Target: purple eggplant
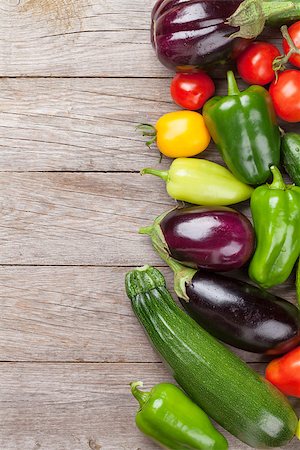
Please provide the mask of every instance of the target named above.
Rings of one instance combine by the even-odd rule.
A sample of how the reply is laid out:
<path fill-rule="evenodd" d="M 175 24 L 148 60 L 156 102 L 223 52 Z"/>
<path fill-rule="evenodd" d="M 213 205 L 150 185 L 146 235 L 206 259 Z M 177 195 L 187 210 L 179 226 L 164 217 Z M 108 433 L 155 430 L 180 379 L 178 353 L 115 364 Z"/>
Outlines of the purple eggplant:
<path fill-rule="evenodd" d="M 206 207 L 196 206 L 175 209 L 158 217 L 152 226 L 141 229 L 140 232 L 151 236 L 152 242 L 156 240 L 158 245 L 170 256 L 188 266 L 223 272 L 239 268 L 249 260 L 253 252 L 255 239 L 253 227 L 248 219 L 236 210 L 226 207 Z"/>
<path fill-rule="evenodd" d="M 195 223 L 198 230 L 197 220 L 205 210 L 210 212 L 209 218 L 215 217 L 212 213 L 216 208 L 207 208 L 194 207 L 171 211 L 157 218 L 153 226 L 140 231 L 151 235 L 153 247 L 159 255 L 170 267 L 174 273 L 174 289 L 180 301 L 188 313 L 204 328 L 211 334 L 230 345 L 248 351 L 273 355 L 281 354 L 289 351 L 300 343 L 300 313 L 294 305 L 257 287 L 243 281 L 235 280 L 224 275 L 210 272 L 206 270 L 199 270 L 184 266 L 170 255 L 162 229 L 159 225 L 167 218 L 176 217 L 180 212 L 197 211 Z M 184 235 L 186 222 L 174 222 L 183 224 Z M 228 208 L 221 208 L 221 210 L 228 210 L 227 214 L 232 211 Z M 180 235 L 179 229 L 176 234 Z"/>
<path fill-rule="evenodd" d="M 197 271 L 193 276 L 191 280 L 186 282 L 184 293 L 178 292 L 180 301 L 184 308 L 197 322 L 211 334 L 230 345 L 247 351 L 272 355 L 276 355 L 288 352 L 300 343 L 300 318 L 298 309 L 292 304 L 283 299 L 273 295 L 243 281 L 236 280 L 223 275 Z"/>
<path fill-rule="evenodd" d="M 205 67 L 238 55 L 245 47 L 245 43 L 258 36 L 263 30 L 266 21 L 273 16 L 280 17 L 281 12 L 285 13 L 293 9 L 293 3 L 286 0 L 280 2 L 260 0 L 158 0 L 153 9 L 152 13 L 151 40 L 157 55 L 162 64 L 173 69 L 182 70 L 198 67 Z"/>

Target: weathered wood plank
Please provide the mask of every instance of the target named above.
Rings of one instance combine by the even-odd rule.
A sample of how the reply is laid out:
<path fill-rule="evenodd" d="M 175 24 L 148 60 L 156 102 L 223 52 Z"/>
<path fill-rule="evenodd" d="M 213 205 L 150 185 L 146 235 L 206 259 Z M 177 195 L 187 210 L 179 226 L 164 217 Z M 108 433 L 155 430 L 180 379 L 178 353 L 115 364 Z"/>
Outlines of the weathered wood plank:
<path fill-rule="evenodd" d="M 142 262 L 161 265 L 161 261 L 151 248 L 149 237 L 138 234 L 139 228 L 151 223 L 161 213 L 176 206 L 176 202 L 167 196 L 164 181 L 154 176 L 146 175 L 142 177 L 135 173 L 2 173 L 0 175 L 1 220 L 0 225 L 0 241 L 1 245 L 0 264 L 71 265 L 82 265 L 127 266 L 138 265 Z M 248 201 L 239 205 L 239 209 L 249 215 Z"/>
<path fill-rule="evenodd" d="M 138 171 L 146 165 L 157 165 L 159 156 L 155 145 L 150 151 L 145 145 L 145 140 L 134 128 L 141 122 L 154 123 L 162 114 L 178 109 L 171 100 L 169 92 L 169 79 L 153 79 L 149 82 L 142 79 L 103 79 L 0 79 L 0 171 Z M 200 155 L 221 163 L 221 158 L 212 143 L 210 149 Z M 217 92 L 223 95 L 226 91 L 226 81 L 217 82 Z M 286 130 L 300 130 L 298 125 L 284 124 Z M 170 159 L 163 159 L 162 168 L 168 167 Z M 246 85 L 240 82 L 241 87 Z"/>
<path fill-rule="evenodd" d="M 1 245 L 0 264 L 83 265 L 133 265 L 140 264 L 142 259 L 149 263 L 161 261 L 154 254 L 146 236 L 139 236 L 137 232 L 140 227 L 148 223 L 166 208 L 175 203 L 167 197 L 162 181 L 149 176 L 142 177 L 138 174 L 111 174 L 107 173 L 95 174 L 82 174 L 24 173 L 20 174 L 2 173 L 0 179 L 1 214 L 0 229 L 0 241 Z"/>
<path fill-rule="evenodd" d="M 78 0 L 24 0 L 16 1 L 4 0 L 1 5 L 0 26 L 0 40 L 6 44 L 0 47 L 0 76 L 110 76 L 166 76 L 168 71 L 161 67 L 155 58 L 149 42 L 150 13 L 153 1 L 141 2 L 137 0 L 115 2 Z"/>
<path fill-rule="evenodd" d="M 14 364 L 0 364 L 0 414 L 1 424 L 0 447 L 6 450 L 101 450 L 130 450 L 134 449 L 153 450 L 158 448 L 138 431 L 134 423 L 134 419 L 138 406 L 130 393 L 128 384 L 134 380 L 143 380 L 147 389 L 159 382 L 173 380 L 162 365 L 156 364 Z M 230 442 L 230 450 L 245 450 L 249 448 L 223 431 Z M 298 448 L 298 442 L 294 440 L 285 448 L 290 450 Z M 254 365 L 254 369 L 262 370 L 264 366 Z M 294 402 L 299 411 L 299 402 Z"/>
<path fill-rule="evenodd" d="M 160 357 L 151 347 L 142 328 L 133 314 L 130 303 L 124 292 L 124 277 L 129 268 L 81 267 L 0 267 L 1 308 L 0 321 L 0 361 L 33 361 L 46 362 L 53 361 L 116 362 L 131 362 L 135 363 L 160 361 Z M 292 282 L 276 289 L 277 293 L 293 301 L 294 293 Z M 268 361 L 268 358 L 260 355 L 235 350 L 245 361 Z M 170 269 L 162 268 L 163 272 L 166 276 L 168 286 L 172 291 L 173 279 Z"/>
<path fill-rule="evenodd" d="M 149 30 L 150 26 L 150 13 L 154 0 L 148 0 L 144 2 L 136 0 L 112 2 L 92 0 L 2 0 L 1 4 L 0 25 L 0 37 L 2 44 L 0 48 L 0 76 L 121 76 L 139 76 L 148 77 L 169 75 L 169 71 L 160 65 L 156 59 L 150 44 Z"/>
<path fill-rule="evenodd" d="M 175 110 L 176 106 L 172 104 L 169 93 L 169 80 L 161 79 L 150 81 L 145 89 L 146 82 L 142 79 L 130 80 L 122 79 L 0 79 L 0 156 L 1 160 L 0 171 L 138 171 L 147 164 L 157 164 L 159 156 L 155 146 L 151 151 L 146 147 L 145 141 L 134 128 L 141 122 L 154 123 L 163 113 Z"/>

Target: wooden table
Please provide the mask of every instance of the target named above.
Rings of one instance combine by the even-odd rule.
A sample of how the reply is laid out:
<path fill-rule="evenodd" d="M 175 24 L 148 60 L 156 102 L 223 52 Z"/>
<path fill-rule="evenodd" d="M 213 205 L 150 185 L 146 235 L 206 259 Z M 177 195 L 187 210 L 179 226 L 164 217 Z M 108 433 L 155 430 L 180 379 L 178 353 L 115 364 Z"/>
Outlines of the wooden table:
<path fill-rule="evenodd" d="M 146 225 L 174 202 L 168 198 L 161 180 L 139 176 L 139 170 L 146 166 L 159 167 L 157 150 L 148 150 L 134 128 L 140 121 L 153 122 L 163 113 L 175 109 L 168 92 L 170 73 L 156 61 L 149 43 L 149 17 L 153 0 L 2 0 L 0 7 L 0 197 L 1 201 L 0 252 L 1 307 L 0 330 L 1 353 L 0 374 L 0 450 L 153 450 L 157 448 L 134 427 L 134 416 L 138 405 L 129 392 L 129 381 L 142 379 L 148 388 L 157 382 L 172 379 L 152 349 L 131 310 L 130 304 L 124 293 L 124 275 L 131 267 L 146 263 L 163 266 L 146 237 L 136 234 L 139 227 Z M 263 373 L 265 357 L 242 353 L 243 357 L 255 368 Z M 278 293 L 295 300 L 291 284 L 278 288 Z M 231 450 L 249 448 L 230 436 Z M 220 161 L 212 145 L 206 157 Z M 170 271 L 163 267 L 170 287 L 172 283 Z M 296 449 L 300 445 L 294 440 L 287 448 Z M 168 167 L 166 159 L 160 167 Z M 224 82 L 219 90 L 224 93 Z"/>

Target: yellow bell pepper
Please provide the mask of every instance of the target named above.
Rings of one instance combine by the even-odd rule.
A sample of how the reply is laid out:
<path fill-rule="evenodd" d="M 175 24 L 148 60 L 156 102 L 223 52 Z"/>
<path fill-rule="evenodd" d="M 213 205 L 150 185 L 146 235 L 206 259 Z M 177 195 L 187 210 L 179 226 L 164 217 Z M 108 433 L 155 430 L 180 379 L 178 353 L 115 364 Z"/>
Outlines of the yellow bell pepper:
<path fill-rule="evenodd" d="M 159 151 L 164 155 L 171 158 L 186 157 L 194 156 L 205 150 L 209 145 L 211 138 L 202 115 L 196 112 L 190 111 L 177 111 L 163 115 L 157 122 L 155 126 L 147 124 L 142 124 L 138 126 L 144 136 L 149 136 L 151 139 L 146 143 L 149 147 L 156 141 Z"/>

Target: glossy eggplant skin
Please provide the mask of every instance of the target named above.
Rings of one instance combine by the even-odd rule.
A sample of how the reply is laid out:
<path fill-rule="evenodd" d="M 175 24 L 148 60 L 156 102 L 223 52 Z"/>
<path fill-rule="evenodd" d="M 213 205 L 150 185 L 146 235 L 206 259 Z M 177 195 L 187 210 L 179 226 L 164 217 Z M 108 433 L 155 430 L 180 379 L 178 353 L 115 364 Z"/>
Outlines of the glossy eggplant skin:
<path fill-rule="evenodd" d="M 298 309 L 292 304 L 282 299 L 245 282 L 233 279 L 220 274 L 197 271 L 190 282 L 186 284 L 186 293 L 189 301 L 180 298 L 180 301 L 189 314 L 204 328 L 211 334 L 226 343 L 238 348 L 251 352 L 275 355 L 286 353 L 298 345 L 300 341 L 300 318 Z"/>
<path fill-rule="evenodd" d="M 251 42 L 242 38 L 232 39 L 229 36 L 236 32 L 237 28 L 227 25 L 226 21 L 237 9 L 243 0 L 158 0 L 152 11 L 151 39 L 158 58 L 162 64 L 177 71 L 208 66 L 225 60 L 245 48 L 245 43 Z"/>
<path fill-rule="evenodd" d="M 160 227 L 165 239 L 170 256 L 188 266 L 223 272 L 239 268 L 245 264 L 250 258 L 254 250 L 255 239 L 253 227 L 248 219 L 242 214 L 232 208 L 222 207 L 206 207 L 197 206 L 171 210 L 160 222 Z"/>

